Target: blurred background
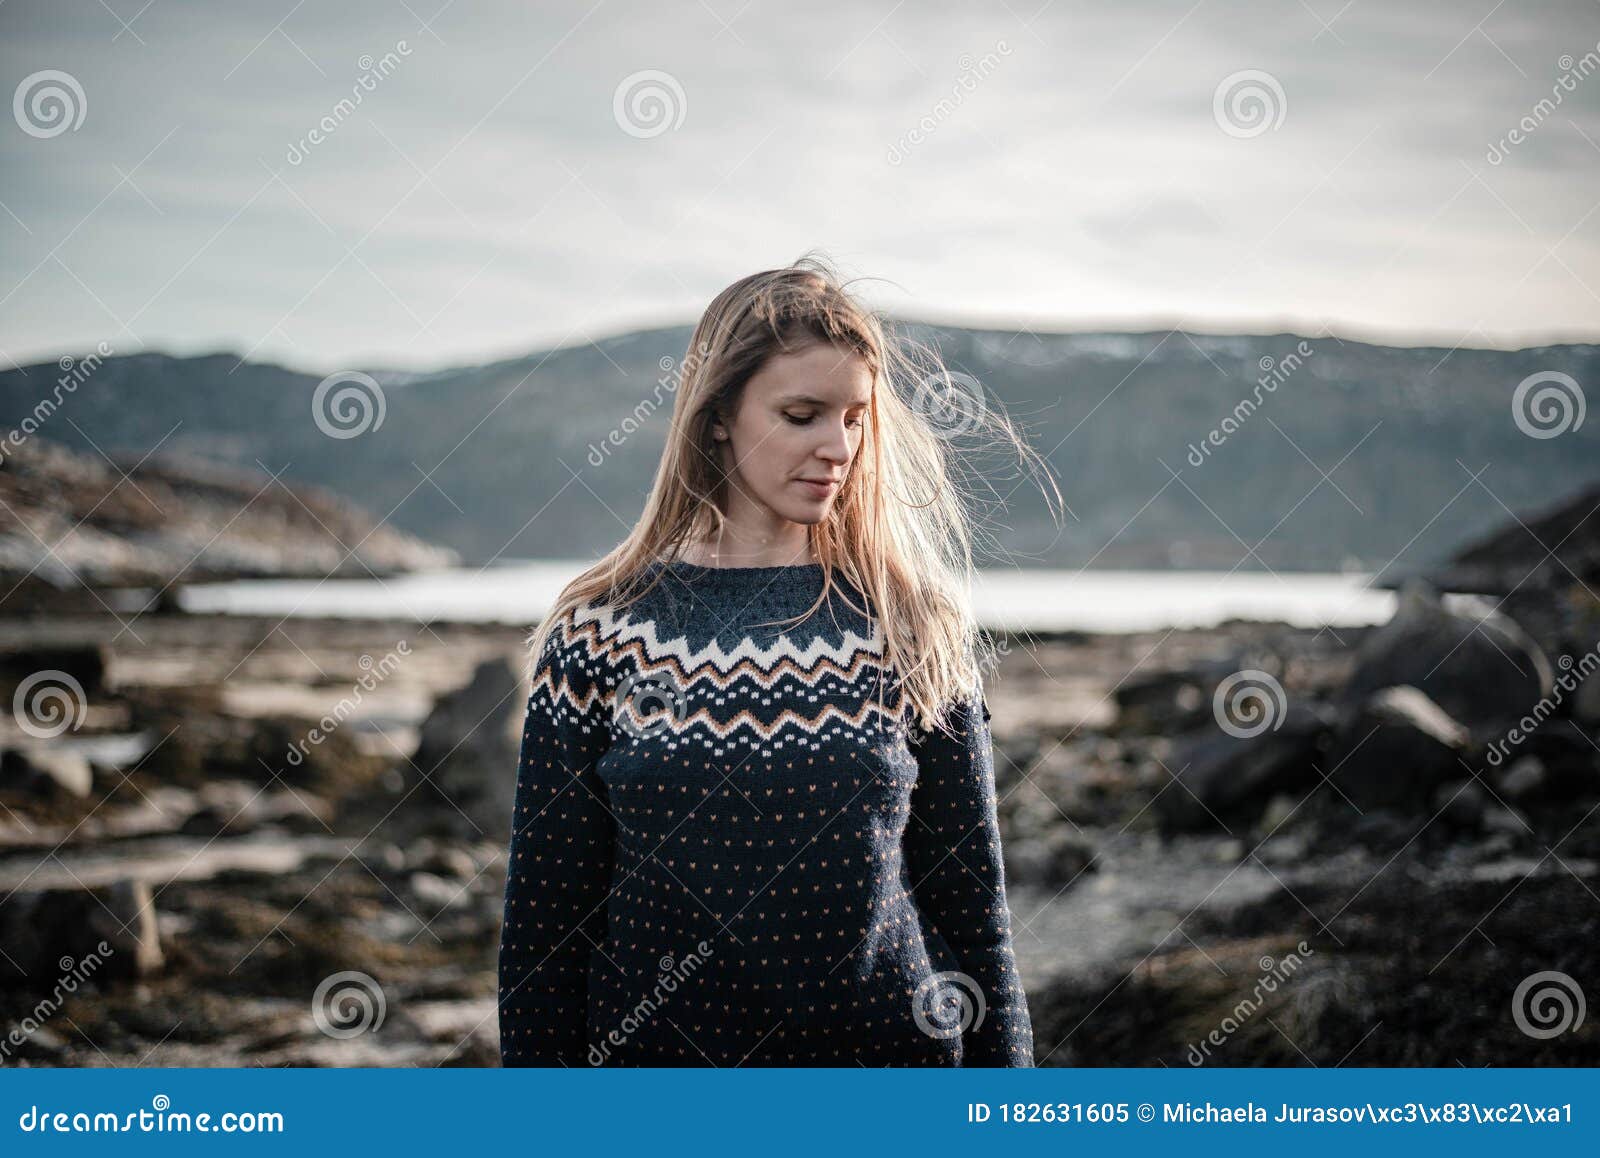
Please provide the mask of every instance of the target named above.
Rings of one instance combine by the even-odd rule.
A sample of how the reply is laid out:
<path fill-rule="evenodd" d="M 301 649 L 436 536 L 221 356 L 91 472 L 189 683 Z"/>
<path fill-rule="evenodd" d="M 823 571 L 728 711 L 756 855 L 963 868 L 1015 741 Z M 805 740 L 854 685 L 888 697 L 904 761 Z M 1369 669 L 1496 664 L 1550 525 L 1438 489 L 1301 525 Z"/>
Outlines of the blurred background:
<path fill-rule="evenodd" d="M 640 3 L 11 1 L 0 8 L 0 245 L 0 967 L 0 1065 L 498 1065 L 494 972 L 521 709 L 522 643 L 562 584 L 628 533 L 652 478 L 694 318 L 732 280 L 821 250 L 903 334 L 936 348 L 956 374 L 946 416 L 1002 409 L 1049 464 L 1067 508 L 1052 512 L 1035 483 L 976 452 L 966 462 L 985 531 L 974 599 L 1002 660 L 987 676 L 1014 932 L 1042 1065 L 1535 1065 L 1600 1063 L 1586 1001 L 1600 981 L 1600 437 L 1585 408 L 1600 371 L 1600 8 L 1593 4 L 1296 2 Z"/>

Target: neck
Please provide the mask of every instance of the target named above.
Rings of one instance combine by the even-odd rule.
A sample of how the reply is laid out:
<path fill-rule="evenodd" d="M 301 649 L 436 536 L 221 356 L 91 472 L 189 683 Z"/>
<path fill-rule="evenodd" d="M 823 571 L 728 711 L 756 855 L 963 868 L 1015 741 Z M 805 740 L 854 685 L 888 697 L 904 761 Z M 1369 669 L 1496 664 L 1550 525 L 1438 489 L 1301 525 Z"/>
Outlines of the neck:
<path fill-rule="evenodd" d="M 780 539 L 742 538 L 736 532 L 726 531 L 716 539 L 687 545 L 680 556 L 684 561 L 709 567 L 778 567 L 817 562 L 805 527 L 795 524 L 802 533 L 799 538 L 789 535 Z"/>

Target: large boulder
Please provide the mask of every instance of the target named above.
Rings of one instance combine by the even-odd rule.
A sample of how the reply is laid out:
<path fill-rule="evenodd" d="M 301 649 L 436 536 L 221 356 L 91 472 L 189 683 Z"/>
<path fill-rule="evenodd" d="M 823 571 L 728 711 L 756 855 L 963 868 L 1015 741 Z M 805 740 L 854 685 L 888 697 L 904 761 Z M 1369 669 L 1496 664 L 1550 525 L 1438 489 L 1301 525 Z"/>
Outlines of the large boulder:
<path fill-rule="evenodd" d="M 1475 729 L 1484 723 L 1518 717 L 1553 689 L 1553 673 L 1549 662 L 1539 645 L 1511 619 L 1471 600 L 1446 608 L 1435 590 L 1422 580 L 1413 579 L 1401 589 L 1396 615 L 1358 647 L 1354 670 L 1343 692 L 1346 706 L 1357 709 L 1381 689 L 1403 685 L 1417 688 L 1455 720 Z"/>
<path fill-rule="evenodd" d="M 440 697 L 422 726 L 418 747 L 405 773 L 410 802 L 423 805 L 428 815 L 426 830 L 463 839 L 500 838 L 503 830 L 508 831 L 513 808 L 524 700 L 519 676 L 503 656 L 479 663 L 468 685 Z"/>
<path fill-rule="evenodd" d="M 0 903 L 0 940 L 14 965 L 22 970 L 27 980 L 18 983 L 31 990 L 50 990 L 65 974 L 81 980 L 92 974 L 101 980 L 135 978 L 157 972 L 164 963 L 149 883 L 139 878 L 127 878 L 90 889 L 64 888 L 13 892 Z"/>
<path fill-rule="evenodd" d="M 85 695 L 92 696 L 105 690 L 110 650 L 103 642 L 62 643 L 41 644 L 0 651 L 0 683 L 9 687 L 35 677 L 43 677 L 44 686 L 62 687 L 65 678 L 76 684 Z"/>
<path fill-rule="evenodd" d="M 1425 812 L 1440 784 L 1460 778 L 1465 770 L 1463 756 L 1470 744 L 1469 730 L 1415 686 L 1386 687 L 1371 694 L 1338 733 L 1327 764 L 1329 781 L 1350 804 L 1362 811 L 1385 808 L 1405 812 Z"/>
<path fill-rule="evenodd" d="M 36 799 L 87 798 L 93 790 L 93 771 L 87 758 L 79 752 L 62 747 L 49 747 L 41 744 L 11 749 L 0 754 L 0 790 L 19 792 Z"/>
<path fill-rule="evenodd" d="M 1274 726 L 1252 735 L 1233 735 L 1214 728 L 1198 736 L 1181 739 L 1174 748 L 1170 768 L 1172 780 L 1160 790 L 1153 804 L 1162 834 L 1213 830 L 1229 831 L 1254 824 L 1275 794 L 1303 792 L 1318 783 L 1314 768 L 1331 726 L 1327 715 L 1311 706 L 1289 703 Z"/>

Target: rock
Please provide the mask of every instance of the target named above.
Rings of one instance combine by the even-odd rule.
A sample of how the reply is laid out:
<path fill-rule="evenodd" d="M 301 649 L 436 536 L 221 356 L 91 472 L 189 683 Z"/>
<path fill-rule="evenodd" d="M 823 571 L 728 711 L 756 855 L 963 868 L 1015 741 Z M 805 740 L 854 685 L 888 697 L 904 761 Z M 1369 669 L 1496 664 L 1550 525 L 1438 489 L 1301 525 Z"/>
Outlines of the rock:
<path fill-rule="evenodd" d="M 410 875 L 407 886 L 428 911 L 424 916 L 441 911 L 453 905 L 470 899 L 468 890 L 458 883 L 448 882 L 430 872 L 415 872 Z"/>
<path fill-rule="evenodd" d="M 1295 865 L 1306 861 L 1312 843 L 1311 838 L 1304 832 L 1277 832 L 1262 840 L 1252 853 L 1264 864 Z"/>
<path fill-rule="evenodd" d="M 135 698 L 135 717 L 141 726 L 164 738 L 145 759 L 140 768 L 154 780 L 198 788 L 220 779 L 312 790 L 332 798 L 359 793 L 375 779 L 385 762 L 364 753 L 354 735 L 355 723 L 272 715 L 244 718 L 226 714 L 215 707 L 175 695 L 162 702 L 142 693 Z"/>
<path fill-rule="evenodd" d="M 429 830 L 466 839 L 476 839 L 505 830 L 512 814 L 524 700 L 520 680 L 503 655 L 480 663 L 467 686 L 440 697 L 421 727 L 419 745 L 405 774 L 414 783 L 420 773 L 433 783 L 417 786 L 412 798 L 429 809 Z"/>
<path fill-rule="evenodd" d="M 1255 823 L 1274 794 L 1307 790 L 1318 782 L 1313 768 L 1329 726 L 1322 713 L 1296 703 L 1287 707 L 1278 726 L 1251 737 L 1236 737 L 1216 730 L 1177 742 L 1170 765 L 1173 782 L 1162 788 L 1153 802 L 1162 834 L 1223 830 Z"/>
<path fill-rule="evenodd" d="M 1571 712 L 1574 719 L 1589 729 L 1600 729 L 1600 673 L 1594 673 L 1593 677 L 1587 677 L 1579 684 L 1571 701 Z"/>
<path fill-rule="evenodd" d="M 1390 855 L 1414 842 L 1413 838 L 1426 823 L 1427 817 L 1418 819 L 1402 815 L 1392 810 L 1376 808 L 1364 814 L 1353 815 L 1344 838 L 1381 855 Z"/>
<path fill-rule="evenodd" d="M 36 572 L 57 587 L 190 583 L 241 577 L 368 578 L 453 565 L 461 558 L 455 551 L 425 543 L 326 489 L 291 484 L 261 471 L 166 448 L 143 453 L 113 452 L 111 459 L 35 435 L 9 449 L 0 488 L 9 516 L 0 527 L 0 571 L 9 586 Z M 201 610 L 213 609 L 204 601 L 227 596 L 189 590 Z"/>
<path fill-rule="evenodd" d="M 146 880 L 124 879 L 91 889 L 71 888 L 13 892 L 0 906 L 0 942 L 27 978 L 28 989 L 50 989 L 65 976 L 126 979 L 159 971 L 164 963 L 151 891 Z"/>
<path fill-rule="evenodd" d="M 1058 829 L 1042 837 L 1009 842 L 1004 846 L 1007 880 L 1016 883 L 1054 889 L 1061 888 L 1093 868 L 1094 853 L 1091 847 L 1071 833 Z"/>
<path fill-rule="evenodd" d="M 416 856 L 408 858 L 408 863 L 414 864 L 417 869 L 463 882 L 475 878 L 479 872 L 479 867 L 470 854 L 460 848 L 425 839 Z"/>
<path fill-rule="evenodd" d="M 0 651 L 0 682 L 18 683 L 32 676 L 46 676 L 40 687 L 62 688 L 67 685 L 61 677 L 66 677 L 86 694 L 92 696 L 104 690 L 106 672 L 109 666 L 109 649 L 101 643 L 60 643 Z"/>
<path fill-rule="evenodd" d="M 1416 687 L 1384 688 L 1372 694 L 1338 734 L 1328 758 L 1329 781 L 1359 810 L 1389 808 L 1416 813 L 1428 807 L 1440 785 L 1462 777 L 1461 751 L 1467 741 L 1466 730 Z"/>
<path fill-rule="evenodd" d="M 240 781 L 218 781 L 201 787 L 197 795 L 197 806 L 177 831 L 187 835 L 227 833 L 236 836 L 268 824 L 278 824 L 293 831 L 328 832 L 334 811 L 325 799 L 303 789 L 280 788 L 271 790 Z"/>
<path fill-rule="evenodd" d="M 1267 832 L 1274 832 L 1284 824 L 1297 812 L 1300 801 L 1286 793 L 1279 793 L 1270 799 L 1259 820 L 1260 827 Z"/>
<path fill-rule="evenodd" d="M 1370 635 L 1357 650 L 1355 669 L 1343 692 L 1346 704 L 1361 703 L 1380 689 L 1404 684 L 1419 689 L 1454 719 L 1476 726 L 1486 721 L 1512 719 L 1528 709 L 1553 688 L 1552 669 L 1541 648 L 1516 623 L 1505 616 L 1469 603 L 1447 610 L 1429 584 L 1413 578 L 1401 589 L 1397 611 L 1389 623 Z"/>
<path fill-rule="evenodd" d="M 1513 800 L 1517 800 L 1536 795 L 1546 782 L 1547 778 L 1544 764 L 1536 756 L 1526 756 L 1517 760 L 1508 768 L 1500 779 L 1499 788 L 1502 794 Z"/>
<path fill-rule="evenodd" d="M 1440 743 L 1452 748 L 1462 749 L 1471 740 L 1468 729 L 1451 718 L 1428 696 L 1412 685 L 1382 688 L 1370 698 L 1367 705 L 1369 713 L 1384 720 L 1411 725 L 1425 732 Z"/>
<path fill-rule="evenodd" d="M 1168 671 L 1134 677 L 1118 685 L 1113 694 L 1118 711 L 1116 725 L 1118 729 L 1145 732 L 1171 732 L 1188 730 L 1202 722 L 1209 710 L 1208 695 L 1204 680 L 1195 673 L 1183 671 Z"/>
<path fill-rule="evenodd" d="M 234 838 L 167 836 L 62 847 L 41 861 L 27 856 L 0 859 L 0 900 L 11 891 L 29 888 L 62 892 L 109 887 L 120 881 L 133 880 L 163 887 L 173 881 L 204 881 L 228 874 L 239 880 L 254 876 L 280 877 L 296 871 L 309 860 L 340 862 L 351 857 L 350 839 L 321 835 L 290 836 L 276 831 Z"/>
<path fill-rule="evenodd" d="M 1250 850 L 1246 847 L 1244 842 L 1236 838 L 1228 838 L 1217 842 L 1209 848 L 1210 859 L 1218 863 L 1229 864 L 1234 864 L 1243 860 Z"/>
<path fill-rule="evenodd" d="M 1483 828 L 1488 833 L 1503 833 L 1514 838 L 1525 838 L 1533 834 L 1532 827 L 1521 813 L 1511 807 L 1492 804 L 1485 809 L 1483 816 Z"/>
<path fill-rule="evenodd" d="M 1534 511 L 1525 511 L 1499 525 L 1496 530 L 1460 548 L 1447 563 L 1428 574 L 1439 589 L 1505 595 L 1521 589 L 1539 592 L 1600 576 L 1600 483 L 1592 483 L 1581 491 Z"/>
<path fill-rule="evenodd" d="M 90 763 L 81 753 L 58 747 L 31 746 L 8 750 L 0 758 L 0 788 L 24 792 L 42 799 L 65 797 L 87 798 L 92 792 L 94 779 Z"/>
<path fill-rule="evenodd" d="M 1444 782 L 1435 790 L 1432 805 L 1433 811 L 1438 813 L 1440 819 L 1459 829 L 1467 831 L 1477 831 L 1482 823 L 1489 798 L 1487 793 L 1475 780 Z"/>

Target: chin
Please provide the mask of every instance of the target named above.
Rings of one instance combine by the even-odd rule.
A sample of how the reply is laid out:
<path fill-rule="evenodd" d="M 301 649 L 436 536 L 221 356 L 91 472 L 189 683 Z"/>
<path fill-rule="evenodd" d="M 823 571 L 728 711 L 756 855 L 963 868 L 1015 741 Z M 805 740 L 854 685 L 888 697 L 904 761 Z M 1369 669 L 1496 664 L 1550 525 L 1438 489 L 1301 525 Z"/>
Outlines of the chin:
<path fill-rule="evenodd" d="M 817 525 L 827 520 L 831 511 L 832 503 L 831 499 L 816 503 L 805 504 L 799 508 L 780 512 L 784 518 L 791 522 L 803 525 Z"/>

